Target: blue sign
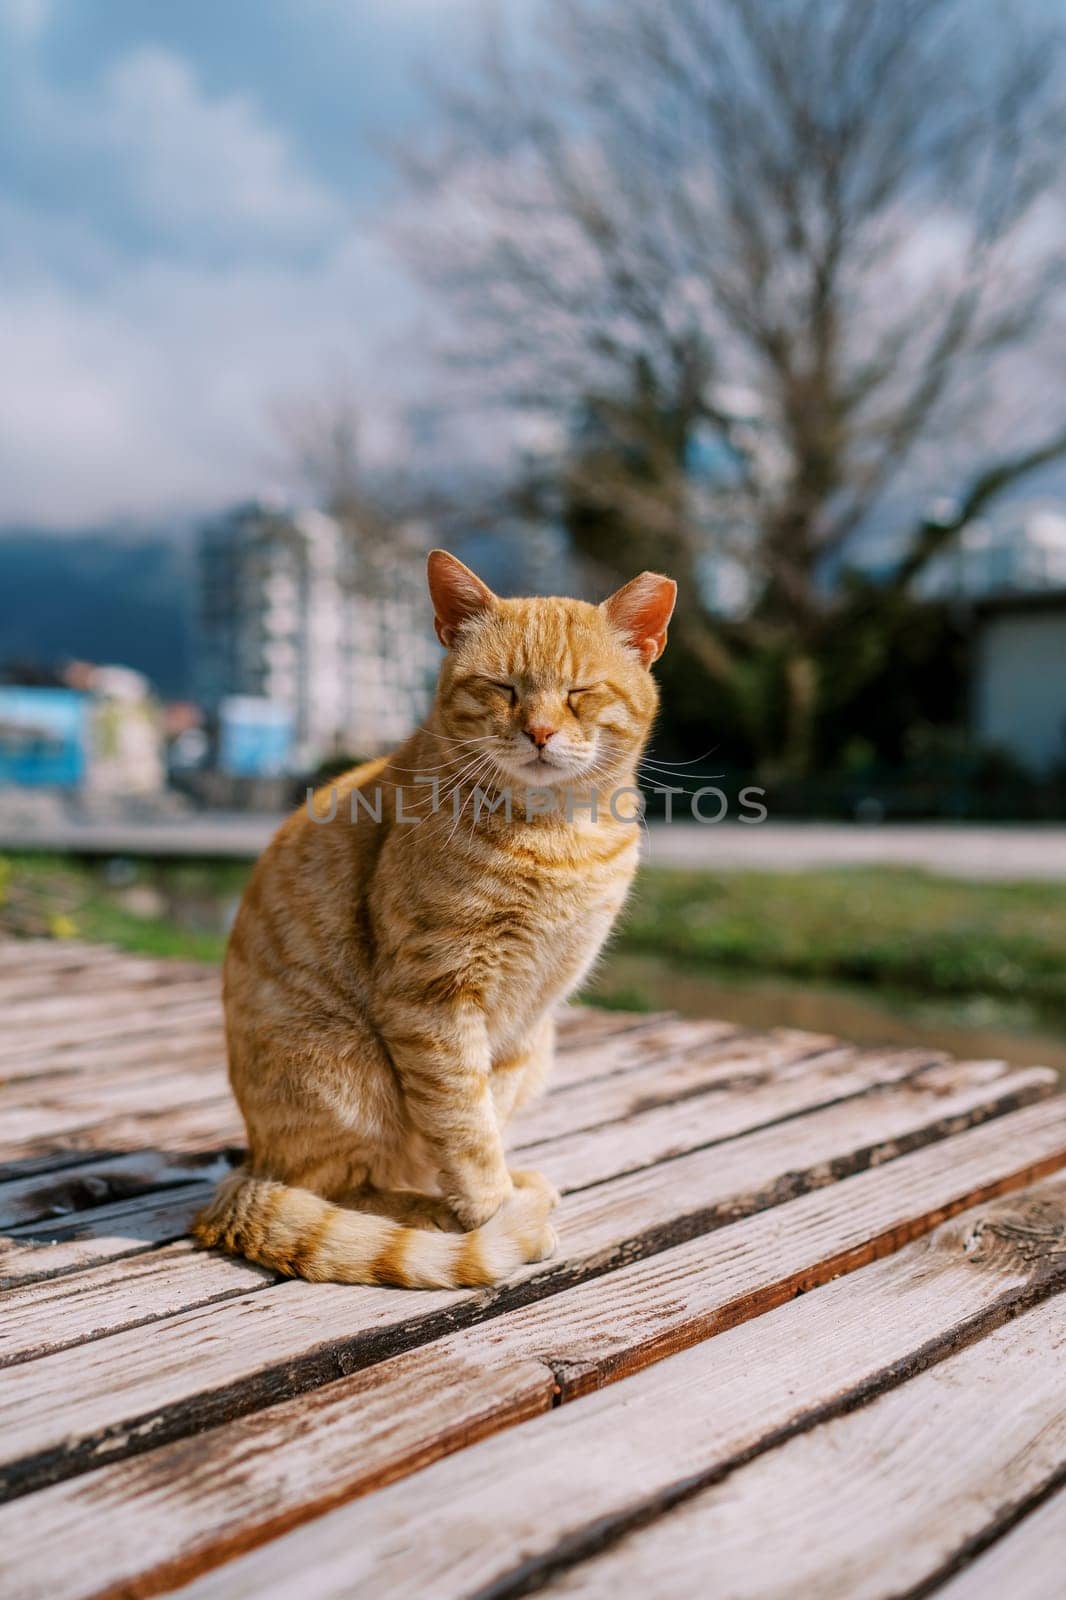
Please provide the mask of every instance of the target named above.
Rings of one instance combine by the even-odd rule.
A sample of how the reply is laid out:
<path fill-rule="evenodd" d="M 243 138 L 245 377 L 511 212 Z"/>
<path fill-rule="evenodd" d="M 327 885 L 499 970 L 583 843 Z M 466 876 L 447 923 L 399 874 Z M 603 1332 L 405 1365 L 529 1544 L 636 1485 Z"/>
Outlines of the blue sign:
<path fill-rule="evenodd" d="M 89 699 L 83 692 L 64 688 L 0 686 L 0 785 L 75 788 L 85 776 L 89 725 Z"/>
<path fill-rule="evenodd" d="M 290 771 L 293 739 L 293 718 L 288 708 L 270 700 L 249 696 L 230 696 L 221 702 L 219 710 L 219 765 L 221 770 L 232 775 L 246 777 L 278 777 Z"/>

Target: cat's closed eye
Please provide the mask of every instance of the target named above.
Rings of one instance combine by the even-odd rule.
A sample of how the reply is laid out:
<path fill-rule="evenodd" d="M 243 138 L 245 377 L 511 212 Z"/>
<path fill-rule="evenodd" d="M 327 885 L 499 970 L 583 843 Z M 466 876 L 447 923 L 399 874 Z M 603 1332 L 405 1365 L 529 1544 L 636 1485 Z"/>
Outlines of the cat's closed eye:
<path fill-rule="evenodd" d="M 602 687 L 599 683 L 574 687 L 567 691 L 567 700 L 573 710 L 574 708 L 574 702 L 577 697 L 595 692 Z"/>
<path fill-rule="evenodd" d="M 506 682 L 499 682 L 491 680 L 485 680 L 492 688 L 507 695 L 512 706 L 517 703 L 517 691 L 513 684 Z"/>

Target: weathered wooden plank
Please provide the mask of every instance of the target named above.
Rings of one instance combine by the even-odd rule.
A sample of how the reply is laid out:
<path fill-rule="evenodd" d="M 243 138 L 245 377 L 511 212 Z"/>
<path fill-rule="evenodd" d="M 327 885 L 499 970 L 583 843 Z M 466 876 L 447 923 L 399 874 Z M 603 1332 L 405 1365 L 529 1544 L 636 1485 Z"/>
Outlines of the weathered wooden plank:
<path fill-rule="evenodd" d="M 634 1034 L 656 1029 L 673 1022 L 672 1013 L 631 1012 L 615 1011 L 579 1004 L 570 1004 L 562 1006 L 557 1015 L 557 1036 L 560 1049 L 567 1051 L 590 1045 L 628 1033 Z"/>
<path fill-rule="evenodd" d="M 216 1008 L 221 1006 L 221 989 L 217 973 L 206 971 L 203 975 L 179 982 L 163 983 L 153 976 L 152 981 L 135 981 L 125 974 L 120 981 L 105 982 L 97 978 L 92 987 L 72 994 L 69 984 L 56 985 L 58 993 L 34 1000 L 10 1001 L 4 1004 L 3 1015 L 6 1036 L 15 1044 L 32 1044 L 38 1036 L 46 1040 L 56 1033 L 69 1034 L 69 1023 L 79 1024 L 105 1016 L 114 1019 L 116 1005 L 121 1005 L 128 1014 L 142 1007 L 150 1008 L 153 1018 L 165 1018 L 170 1011 L 189 1002 L 209 1003 Z"/>
<path fill-rule="evenodd" d="M 73 994 L 92 994 L 105 989 L 159 987 L 164 988 L 198 978 L 218 984 L 218 970 L 198 963 L 166 958 L 116 955 L 105 967 L 76 965 L 53 971 L 38 972 L 33 968 L 6 969 L 0 977 L 0 1006 L 47 1000 L 58 992 L 65 996 Z"/>
<path fill-rule="evenodd" d="M 229 1101 L 226 1078 L 216 1071 L 192 1072 L 169 1070 L 156 1075 L 148 1071 L 143 1078 L 119 1088 L 105 1086 L 97 1096 L 89 1086 L 66 1106 L 60 1093 L 51 1104 L 3 1109 L 4 1144 L 0 1144 L 0 1158 L 5 1164 L 22 1154 L 74 1145 L 97 1148 L 96 1129 L 107 1130 L 117 1122 L 157 1116 L 160 1106 L 166 1106 L 173 1115 L 193 1106 Z M 108 1149 L 106 1131 L 100 1141 Z"/>
<path fill-rule="evenodd" d="M 1066 1552 L 1066 1489 L 1061 1489 L 977 1557 L 966 1560 L 957 1574 L 936 1591 L 937 1600 L 1061 1600 Z"/>
<path fill-rule="evenodd" d="M 23 1061 L 3 1063 L 3 1081 L 7 1083 L 21 1082 L 27 1099 L 32 1096 L 37 1081 L 64 1079 L 69 1081 L 83 1075 L 122 1069 L 135 1076 L 146 1062 L 180 1062 L 190 1065 L 217 1065 L 225 1071 L 225 1044 L 220 1013 L 208 1021 L 194 1026 L 187 1024 L 147 1038 L 142 1034 L 132 1038 L 91 1043 L 83 1049 L 27 1056 Z"/>
<path fill-rule="evenodd" d="M 115 948 L 107 945 L 96 945 L 73 941 L 0 938 L 0 976 L 34 967 L 43 970 L 54 967 L 105 965 L 116 956 Z"/>
<path fill-rule="evenodd" d="M 820 1049 L 813 1053 L 807 1041 L 780 1042 L 763 1035 L 742 1042 L 662 1058 L 644 1067 L 572 1085 L 533 1104 L 516 1119 L 516 1135 L 525 1142 L 568 1135 L 631 1116 L 634 1112 L 702 1093 L 714 1087 L 751 1089 L 771 1082 L 784 1068 L 801 1061 L 807 1066 L 829 1053 L 841 1064 L 852 1059 L 856 1052 L 845 1046 L 826 1053 Z M 930 1063 L 931 1053 L 913 1052 L 911 1071 Z"/>
<path fill-rule="evenodd" d="M 76 1280 L 50 1278 L 4 1296 L 0 1303 L 0 1368 L 113 1333 L 117 1328 L 132 1329 L 194 1307 L 206 1306 L 277 1282 L 277 1275 L 238 1259 L 196 1251 L 189 1241 L 180 1242 L 78 1274 Z"/>
<path fill-rule="evenodd" d="M 191 1214 L 208 1200 L 215 1186 L 209 1182 L 194 1182 L 106 1206 L 55 1223 L 45 1232 L 40 1223 L 13 1230 L 7 1238 L 0 1238 L 0 1288 L 5 1290 L 71 1273 L 77 1273 L 123 1257 L 146 1253 L 185 1236 Z"/>
<path fill-rule="evenodd" d="M 954 1094 L 939 1078 L 934 1088 L 918 1083 L 877 1095 L 869 1106 L 851 1102 L 815 1122 L 793 1122 L 739 1150 L 731 1148 L 716 1175 L 717 1191 L 731 1216 L 787 1196 L 786 1175 L 800 1188 L 806 1187 L 802 1174 L 826 1162 L 846 1164 L 858 1146 L 868 1149 L 873 1136 L 882 1148 L 916 1137 L 942 1136 L 1047 1091 L 1044 1073 L 1008 1074 L 992 1085 L 983 1071 L 969 1073 L 961 1066 L 955 1071 Z M 218 1274 L 206 1270 L 206 1258 L 187 1247 L 166 1249 L 159 1265 L 143 1255 L 129 1256 L 81 1273 L 73 1285 L 50 1278 L 9 1292 L 0 1308 L 0 1365 L 29 1359 L 214 1301 L 220 1297 Z M 541 1163 L 565 1193 L 590 1184 L 590 1169 L 599 1173 L 598 1183 L 624 1173 L 651 1167 L 661 1153 L 661 1109 L 585 1135 L 591 1153 L 581 1141 L 567 1141 L 563 1159 Z M 668 1135 L 704 1145 L 698 1111 L 705 1111 L 706 1133 L 714 1135 L 717 1102 L 700 1100 L 690 1111 L 686 1131 Z M 240 1263 L 230 1263 L 222 1279 L 229 1294 L 241 1292 Z M 656 1187 L 672 1194 L 676 1182 L 672 1165 L 654 1172 Z M 253 1269 L 244 1276 L 243 1287 L 253 1291 L 275 1280 Z"/>
<path fill-rule="evenodd" d="M 1066 1298 L 1058 1296 L 853 1415 L 838 1418 L 756 1461 L 549 1585 L 545 1593 L 592 1600 L 618 1595 L 620 1586 L 702 1600 L 709 1584 L 736 1600 L 790 1600 L 798 1593 L 816 1600 L 885 1600 L 933 1581 L 974 1541 L 990 1535 L 1066 1468 Z"/>
<path fill-rule="evenodd" d="M 1027 1069 L 1033 1076 L 1022 1081 L 1002 1063 L 941 1063 L 922 1071 L 920 1053 L 883 1054 L 846 1052 L 817 1058 L 801 1076 L 769 1076 L 762 1082 L 757 1072 L 703 1081 L 703 1093 L 682 1098 L 678 1103 L 657 1104 L 657 1094 L 649 1096 L 641 1114 L 547 1140 L 517 1145 L 523 1163 L 540 1167 L 558 1184 L 566 1181 L 562 1175 L 580 1169 L 584 1188 L 607 1177 L 666 1160 L 706 1144 L 721 1141 L 877 1090 L 880 1096 L 896 1085 L 933 1105 L 965 1090 L 996 1092 L 1010 1081 L 1019 1093 L 1031 1091 L 1034 1098 L 1053 1089 L 1056 1076 L 1047 1069 Z"/>
<path fill-rule="evenodd" d="M 308 1524 L 189 1585 L 182 1600 L 300 1595 L 307 1600 L 369 1592 L 383 1600 L 433 1593 L 435 1600 L 486 1593 L 502 1596 L 540 1589 L 545 1578 L 734 1469 L 725 1482 L 568 1574 L 571 1581 L 610 1563 L 611 1582 L 586 1591 L 597 1594 L 801 1595 L 812 1600 L 888 1592 L 861 1582 L 891 1574 L 896 1594 L 907 1587 L 898 1557 L 912 1542 L 902 1504 L 925 1536 L 939 1523 L 943 1473 L 958 1536 L 963 1516 L 980 1525 L 1014 1493 L 1032 1494 L 1054 1471 L 1066 1442 L 1066 1391 L 1052 1361 L 1033 1362 L 1033 1350 L 1058 1351 L 1066 1344 L 1066 1301 L 1045 1301 L 952 1356 L 954 1345 L 988 1325 L 970 1314 L 980 1273 L 952 1250 L 952 1267 L 902 1257 L 832 1285 L 682 1353 L 613 1388 L 540 1416 L 520 1432 L 490 1439 Z M 715 1526 L 730 1555 L 740 1544 L 750 1561 L 721 1559 L 721 1546 L 701 1537 L 698 1557 L 680 1536 L 664 1551 L 659 1531 L 694 1516 L 701 1502 L 721 1508 Z M 622 1560 L 646 1540 L 656 1540 L 659 1562 Z M 868 1559 L 838 1568 L 839 1545 L 850 1540 Z M 966 1493 L 987 1494 L 976 1517 L 966 1510 Z M 886 1481 L 902 1489 L 896 1512 L 888 1510 Z M 951 1296 L 966 1310 L 952 1333 Z M 823 1421 L 874 1395 L 866 1408 Z M 814 1458 L 811 1478 L 795 1462 Z M 757 1477 L 768 1491 L 757 1495 L 748 1487 Z M 206 1475 L 212 1440 L 198 1466 Z"/>
<path fill-rule="evenodd" d="M 160 1032 L 214 1022 L 219 1016 L 219 1004 L 216 998 L 205 996 L 175 1004 L 167 1015 L 165 1028 L 154 1016 L 151 1004 L 124 1012 L 119 998 L 109 1012 L 81 1023 L 75 1020 L 59 1024 L 47 1033 L 35 1030 L 32 1037 L 24 1034 L 5 1044 L 5 1063 L 25 1066 L 28 1062 L 57 1059 L 60 1064 L 66 1054 L 74 1056 L 89 1043 L 125 1040 L 149 1040 Z"/>
<path fill-rule="evenodd" d="M 211 1067 L 153 1063 L 150 1056 L 135 1075 L 94 1074 L 71 1079 L 51 1079 L 36 1082 L 28 1095 L 24 1083 L 0 1091 L 0 1110 L 5 1136 L 4 1150 L 16 1150 L 21 1138 L 27 1143 L 48 1137 L 51 1133 L 83 1128 L 117 1113 L 130 1114 L 143 1107 L 155 1110 L 162 1105 L 179 1106 L 222 1092 L 227 1086 L 227 1079 L 217 1060 Z"/>
<path fill-rule="evenodd" d="M 571 1086 L 641 1068 L 659 1060 L 684 1056 L 695 1050 L 708 1051 L 721 1047 L 731 1047 L 735 1042 L 756 1035 L 735 1025 L 713 1021 L 683 1021 L 660 1015 L 648 1017 L 646 1027 L 626 1029 L 626 1035 L 611 1036 L 609 1053 L 603 1049 L 603 1040 L 584 1041 L 560 1030 L 556 1058 L 550 1080 L 551 1092 L 564 1092 Z"/>
<path fill-rule="evenodd" d="M 679 1026 L 672 1012 L 632 1012 L 614 1011 L 577 1003 L 563 1004 L 556 1013 L 557 1050 L 560 1056 L 567 1057 L 577 1052 L 586 1052 L 586 1059 L 593 1063 L 596 1049 L 603 1044 L 613 1045 L 624 1038 L 635 1039 Z"/>
<path fill-rule="evenodd" d="M 250 1412 L 440 1335 L 451 1328 L 514 1308 L 690 1238 L 752 1205 L 748 1197 L 708 1198 L 720 1161 L 738 1142 L 671 1163 L 657 1184 L 645 1172 L 575 1197 L 560 1259 L 526 1269 L 494 1292 L 432 1291 L 413 1297 L 398 1291 L 287 1283 L 156 1323 L 149 1339 L 140 1328 L 0 1371 L 0 1490 L 9 1497 L 97 1464 Z M 819 1180 L 831 1186 L 806 1197 L 788 1215 L 798 1226 L 803 1255 L 780 1253 L 782 1210 L 700 1241 L 691 1270 L 697 1283 L 720 1271 L 731 1320 L 758 1315 L 787 1296 L 898 1248 L 965 1206 L 1022 1185 L 1066 1164 L 1066 1102 L 1053 1100 L 833 1184 L 833 1160 L 818 1161 Z M 572 1393 L 595 1380 L 584 1365 L 558 1379 Z M 783 1180 L 779 1171 L 767 1201 L 784 1202 L 795 1190 L 793 1173 Z M 691 1320 L 694 1338 L 725 1315 L 721 1305 Z M 638 1363 L 668 1353 L 668 1348 L 643 1345 L 631 1358 Z M 667 1287 L 680 1304 L 675 1258 Z M 760 1220 L 765 1227 L 753 1251 L 749 1230 Z M 617 1370 L 624 1363 L 615 1345 L 612 1359 Z"/>
<path fill-rule="evenodd" d="M 589 1365 L 590 1333 L 605 1377 L 620 1369 L 614 1353 L 672 1320 L 681 1334 L 685 1316 L 673 1295 L 674 1282 L 699 1288 L 699 1275 L 678 1258 L 694 1254 L 691 1244 L 488 1324 L 480 1325 L 218 1430 L 108 1467 L 0 1510 L 0 1542 L 25 1600 L 69 1600 L 135 1583 L 138 1595 L 150 1595 L 341 1502 L 390 1481 L 552 1405 L 552 1373 Z M 714 1346 L 735 1373 L 738 1343 L 748 1348 L 750 1366 L 763 1380 L 754 1404 L 767 1440 L 854 1401 L 857 1395 L 900 1380 L 1066 1281 L 1066 1262 L 1053 1254 L 1055 1234 L 1066 1220 L 1066 1185 L 1060 1181 L 966 1213 L 916 1245 L 789 1307 L 788 1332 L 768 1372 L 761 1323 L 747 1325 L 743 1339 Z M 91 1544 L 96 1554 L 89 1576 L 81 1552 Z M 95 1537 L 100 1525 L 107 1528 L 106 1550 Z M 1018 1238 L 1037 1240 L 1037 1248 L 1018 1248 Z"/>
<path fill-rule="evenodd" d="M 338 1473 L 332 1487 L 314 1470 L 314 1487 L 328 1505 L 344 1501 L 361 1462 L 387 1481 L 393 1462 L 402 1473 L 474 1444 L 480 1439 L 550 1409 L 555 1385 L 550 1368 L 534 1357 L 513 1360 L 501 1356 L 491 1365 L 476 1366 L 446 1341 L 413 1351 L 388 1363 L 391 1380 L 378 1387 L 375 1370 L 343 1381 L 345 1407 L 335 1405 L 337 1384 L 306 1398 L 300 1419 L 281 1419 L 276 1407 L 240 1423 L 241 1437 L 227 1438 L 223 1470 L 232 1473 L 233 1503 L 247 1504 L 259 1519 L 244 1532 L 222 1496 L 208 1488 L 214 1478 L 213 1437 L 191 1439 L 139 1460 L 143 1470 L 133 1504 L 126 1486 L 98 1472 L 76 1482 L 82 1491 L 60 1501 L 52 1497 L 76 1486 L 63 1485 L 0 1510 L 0 1530 L 5 1541 L 5 1600 L 62 1600 L 63 1596 L 147 1595 L 199 1568 L 206 1557 L 221 1558 L 257 1543 L 265 1531 L 279 1532 L 302 1518 L 301 1482 L 307 1463 L 285 1453 L 313 1432 Z M 40 1540 L 39 1511 L 48 1507 L 54 1520 L 43 1544 L 34 1549 L 19 1511 L 29 1512 Z M 87 1503 L 93 1491 L 100 1495 L 100 1512 L 94 1519 Z M 277 1498 L 273 1511 L 260 1496 L 271 1489 Z M 240 1492 L 247 1473 L 255 1480 L 249 1495 Z M 147 1541 L 154 1535 L 163 1541 L 153 1553 Z M 161 1475 L 152 1477 L 150 1467 L 158 1461 Z"/>

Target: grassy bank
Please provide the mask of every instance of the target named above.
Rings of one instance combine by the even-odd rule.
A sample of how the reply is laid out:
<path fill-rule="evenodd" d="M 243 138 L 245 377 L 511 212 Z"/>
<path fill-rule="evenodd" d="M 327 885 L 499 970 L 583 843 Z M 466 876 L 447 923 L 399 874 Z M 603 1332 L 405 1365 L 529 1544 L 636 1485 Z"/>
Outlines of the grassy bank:
<path fill-rule="evenodd" d="M 0 936 L 71 938 L 114 945 L 133 952 L 219 963 L 225 947 L 229 913 L 236 904 L 251 869 L 248 864 L 212 861 L 160 863 L 124 861 L 89 863 L 59 857 L 0 855 Z"/>
<path fill-rule="evenodd" d="M 1024 1001 L 1046 1012 L 1066 1015 L 1066 888 L 1057 884 L 996 882 L 980 883 L 936 877 L 916 870 L 850 868 L 785 874 L 760 872 L 713 875 L 701 872 L 659 871 L 642 874 L 627 915 L 620 948 L 651 953 L 687 967 L 860 984 L 931 996 L 982 996 Z"/>
<path fill-rule="evenodd" d="M 642 874 L 616 942 L 617 950 L 648 953 L 688 971 L 779 976 L 873 987 L 921 996 L 987 997 L 1028 1003 L 1048 1016 L 1066 1017 L 1066 888 L 1032 883 L 970 883 L 898 869 L 842 869 L 791 874 L 648 871 Z M 238 863 L 86 863 L 29 856 L 0 857 L 0 932 L 108 941 L 130 950 L 220 960 L 228 921 L 250 868 Z"/>

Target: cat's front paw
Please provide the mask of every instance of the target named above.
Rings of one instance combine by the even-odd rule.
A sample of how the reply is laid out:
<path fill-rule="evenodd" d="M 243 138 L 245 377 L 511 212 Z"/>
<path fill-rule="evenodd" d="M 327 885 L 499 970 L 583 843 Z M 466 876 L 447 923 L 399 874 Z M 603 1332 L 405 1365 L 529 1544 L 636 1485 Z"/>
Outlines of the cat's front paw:
<path fill-rule="evenodd" d="M 548 1259 L 555 1253 L 557 1246 L 556 1234 L 548 1220 L 549 1203 L 541 1186 L 527 1186 L 516 1189 L 506 1208 L 502 1211 L 496 1224 L 511 1234 L 518 1246 L 522 1263 L 531 1264 Z"/>
<path fill-rule="evenodd" d="M 561 1194 L 557 1187 L 540 1172 L 534 1169 L 511 1169 L 510 1176 L 515 1189 L 534 1189 L 539 1191 L 547 1201 L 549 1208 L 553 1209 L 561 1202 Z"/>
<path fill-rule="evenodd" d="M 526 1258 L 530 1263 L 544 1261 L 554 1256 L 558 1247 L 558 1239 L 555 1231 L 550 1224 L 545 1224 L 541 1231 L 536 1243 L 535 1252 Z"/>
<path fill-rule="evenodd" d="M 475 1195 L 449 1196 L 449 1205 L 464 1230 L 471 1231 L 482 1226 L 490 1220 L 511 1197 L 515 1189 L 509 1174 L 505 1183 L 501 1183 L 493 1188 L 484 1190 Z"/>

